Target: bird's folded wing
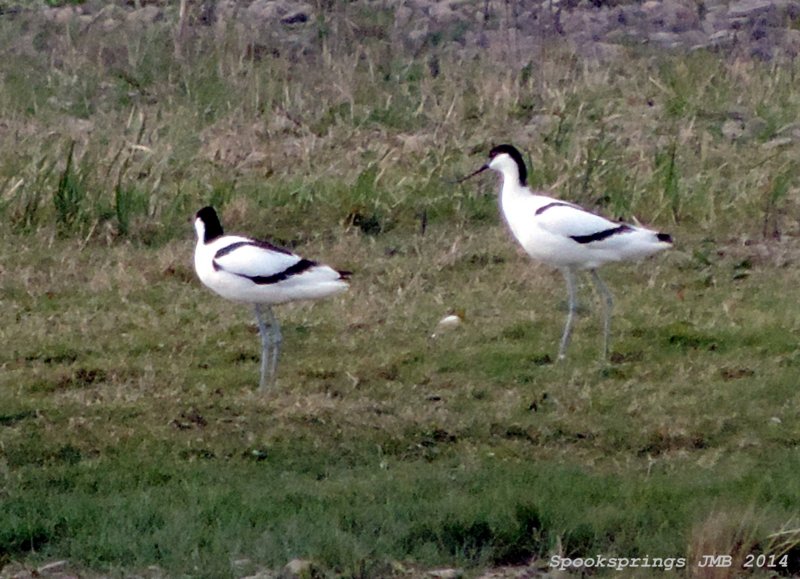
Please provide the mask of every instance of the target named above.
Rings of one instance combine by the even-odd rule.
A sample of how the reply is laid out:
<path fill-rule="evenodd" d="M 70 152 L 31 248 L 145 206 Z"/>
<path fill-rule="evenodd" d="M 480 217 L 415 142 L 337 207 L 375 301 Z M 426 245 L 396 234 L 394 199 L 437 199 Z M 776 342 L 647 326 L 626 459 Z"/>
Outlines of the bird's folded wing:
<path fill-rule="evenodd" d="M 554 205 L 535 217 L 540 227 L 551 234 L 571 239 L 579 243 L 586 244 L 600 242 L 616 235 L 632 229 L 631 227 L 614 222 L 575 206 L 565 205 Z"/>
<path fill-rule="evenodd" d="M 272 249 L 259 244 L 248 242 L 237 242 L 221 248 L 216 253 L 213 260 L 215 268 L 237 275 L 250 278 L 266 278 L 282 274 L 288 270 L 293 269 L 301 262 L 307 261 L 296 255 L 276 249 Z"/>

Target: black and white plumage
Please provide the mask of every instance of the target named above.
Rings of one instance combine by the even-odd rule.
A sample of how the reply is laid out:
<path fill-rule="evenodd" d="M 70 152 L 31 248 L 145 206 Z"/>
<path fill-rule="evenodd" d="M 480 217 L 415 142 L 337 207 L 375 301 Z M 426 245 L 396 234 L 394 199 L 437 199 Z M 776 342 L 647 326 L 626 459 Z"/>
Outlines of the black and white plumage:
<path fill-rule="evenodd" d="M 263 389 L 274 382 L 282 337 L 279 324 L 272 311 L 272 306 L 290 301 L 319 299 L 339 293 L 349 288 L 346 279 L 349 274 L 301 257 L 289 251 L 266 242 L 234 235 L 224 235 L 223 228 L 213 207 L 206 207 L 197 212 L 194 223 L 197 239 L 194 261 L 196 272 L 202 283 L 222 297 L 239 302 L 253 304 L 262 340 L 262 354 L 260 388 Z"/>
<path fill-rule="evenodd" d="M 569 302 L 568 314 L 559 349 L 559 359 L 564 359 L 571 337 L 572 325 L 577 306 L 575 279 L 576 273 L 581 270 L 588 270 L 604 302 L 604 336 L 603 357 L 607 357 L 610 332 L 611 311 L 613 304 L 613 297 L 596 270 L 605 263 L 641 259 L 671 247 L 672 240 L 670 235 L 633 225 L 614 222 L 586 210 L 575 204 L 559 200 L 530 190 L 527 185 L 527 171 L 521 153 L 512 145 L 504 144 L 491 149 L 488 163 L 460 181 L 490 169 L 500 173 L 502 177 L 500 200 L 503 215 L 514 236 L 531 257 L 562 270 L 566 279 Z"/>

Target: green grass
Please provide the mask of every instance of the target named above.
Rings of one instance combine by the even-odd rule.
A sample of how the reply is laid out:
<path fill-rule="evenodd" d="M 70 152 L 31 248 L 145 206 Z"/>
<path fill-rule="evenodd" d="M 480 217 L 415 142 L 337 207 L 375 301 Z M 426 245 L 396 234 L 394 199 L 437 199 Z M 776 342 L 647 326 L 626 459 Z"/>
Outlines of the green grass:
<path fill-rule="evenodd" d="M 798 572 L 798 335 L 797 144 L 772 145 L 799 116 L 795 63 L 750 63 L 699 52 L 680 57 L 630 52 L 626 61 L 602 67 L 581 62 L 557 45 L 543 61 L 510 75 L 482 60 L 460 61 L 432 39 L 422 57 L 386 50 L 390 18 L 339 4 L 322 9 L 318 42 L 299 71 L 290 55 L 260 57 L 247 36 L 198 34 L 174 57 L 171 20 L 149 27 L 146 40 L 127 29 L 84 36 L 22 13 L 27 27 L 0 21 L 0 36 L 12 45 L 27 33 L 42 43 L 22 59 L 2 58 L 0 173 L 0 532 L 0 564 L 35 565 L 62 558 L 85 574 L 239 576 L 278 569 L 293 558 L 310 559 L 320 574 L 367 577 L 410 574 L 453 565 L 474 574 L 486 568 L 547 562 L 551 556 L 688 557 L 688 577 L 702 554 L 790 554 L 789 572 Z M 493 179 L 457 186 L 447 181 L 480 165 L 491 143 L 512 141 L 530 155 L 532 183 L 612 216 L 645 221 L 675 234 L 676 249 L 639 265 L 612 266 L 603 275 L 617 298 L 611 361 L 599 361 L 601 320 L 589 284 L 581 286 L 582 310 L 567 363 L 552 363 L 566 310 L 561 275 L 522 256 L 499 219 Z M 228 229 L 268 238 L 355 274 L 349 293 L 323 303 L 279 308 L 285 338 L 277 388 L 267 396 L 257 395 L 258 339 L 250 311 L 205 291 L 192 272 L 192 213 L 209 202 L 217 206 Z M 450 311 L 464 311 L 465 322 L 452 332 L 436 332 L 436 322 Z M 735 141 L 722 135 L 722 124 L 743 117 L 746 131 Z"/>
<path fill-rule="evenodd" d="M 155 564 L 169 572 L 214 576 L 243 573 L 233 562 L 247 559 L 249 568 L 277 568 L 293 557 L 309 558 L 335 573 L 381 575 L 397 560 L 424 566 L 496 566 L 559 553 L 569 556 L 598 552 L 622 555 L 687 556 L 695 529 L 719 514 L 753 510 L 758 533 L 748 548 L 766 550 L 768 536 L 790 523 L 800 492 L 797 484 L 796 365 L 793 333 L 800 320 L 791 312 L 796 275 L 769 263 L 751 265 L 746 278 L 737 273 L 740 255 L 717 256 L 699 271 L 693 259 L 679 251 L 643 268 L 617 268 L 607 277 L 619 296 L 612 364 L 599 363 L 598 316 L 582 317 L 568 364 L 550 364 L 562 322 L 560 277 L 519 257 L 499 225 L 438 229 L 427 234 L 341 235 L 333 242 L 305 242 L 303 250 L 359 269 L 350 293 L 326 304 L 283 308 L 285 348 L 277 391 L 264 399 L 256 394 L 258 344 L 248 310 L 210 296 L 191 276 L 189 227 L 184 240 L 156 249 L 128 246 L 74 248 L 79 241 L 57 240 L 46 255 L 30 236 L 6 238 L 15 251 L 2 289 L 10 304 L 3 312 L 2 434 L 4 481 L 2 548 L 6 558 L 38 561 L 64 557 L 96 570 L 142 569 Z M 467 320 L 461 329 L 430 339 L 436 321 L 449 306 L 465 309 Z"/>

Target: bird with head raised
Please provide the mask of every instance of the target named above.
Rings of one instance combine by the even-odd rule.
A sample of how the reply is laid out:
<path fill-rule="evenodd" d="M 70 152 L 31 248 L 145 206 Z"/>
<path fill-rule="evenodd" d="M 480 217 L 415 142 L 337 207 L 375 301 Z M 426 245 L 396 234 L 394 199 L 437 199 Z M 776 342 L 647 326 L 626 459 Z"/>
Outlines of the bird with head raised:
<path fill-rule="evenodd" d="M 235 235 L 225 235 L 216 211 L 211 207 L 205 207 L 196 213 L 194 223 L 197 239 L 194 260 L 195 270 L 201 282 L 214 292 L 230 300 L 253 305 L 262 341 L 262 352 L 260 386 L 262 390 L 274 383 L 282 338 L 279 324 L 271 306 L 297 300 L 314 300 L 340 293 L 348 288 L 347 278 L 351 272 L 337 271 L 328 266 L 304 258 L 268 242 Z"/>
<path fill-rule="evenodd" d="M 564 358 L 571 339 L 573 322 L 577 307 L 576 272 L 587 269 L 604 302 L 604 327 L 603 358 L 607 358 L 611 329 L 612 294 L 597 272 L 598 268 L 606 263 L 641 259 L 671 247 L 673 242 L 670 235 L 634 225 L 612 221 L 574 204 L 529 189 L 527 182 L 527 170 L 522 155 L 513 145 L 503 144 L 491 149 L 488 162 L 459 181 L 463 181 L 490 169 L 501 175 L 500 205 L 505 220 L 518 242 L 531 257 L 561 270 L 566 280 L 568 296 L 568 313 L 558 352 L 559 360 Z"/>

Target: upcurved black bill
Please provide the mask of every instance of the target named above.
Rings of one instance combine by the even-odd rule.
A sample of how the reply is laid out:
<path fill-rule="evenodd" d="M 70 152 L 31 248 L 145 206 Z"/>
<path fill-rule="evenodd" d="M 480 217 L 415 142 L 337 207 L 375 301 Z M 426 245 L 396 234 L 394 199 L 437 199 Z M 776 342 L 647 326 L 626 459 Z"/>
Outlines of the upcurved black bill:
<path fill-rule="evenodd" d="M 461 183 L 475 176 L 488 169 L 489 169 L 489 165 L 485 164 L 477 170 L 466 176 L 456 180 L 452 183 Z"/>

